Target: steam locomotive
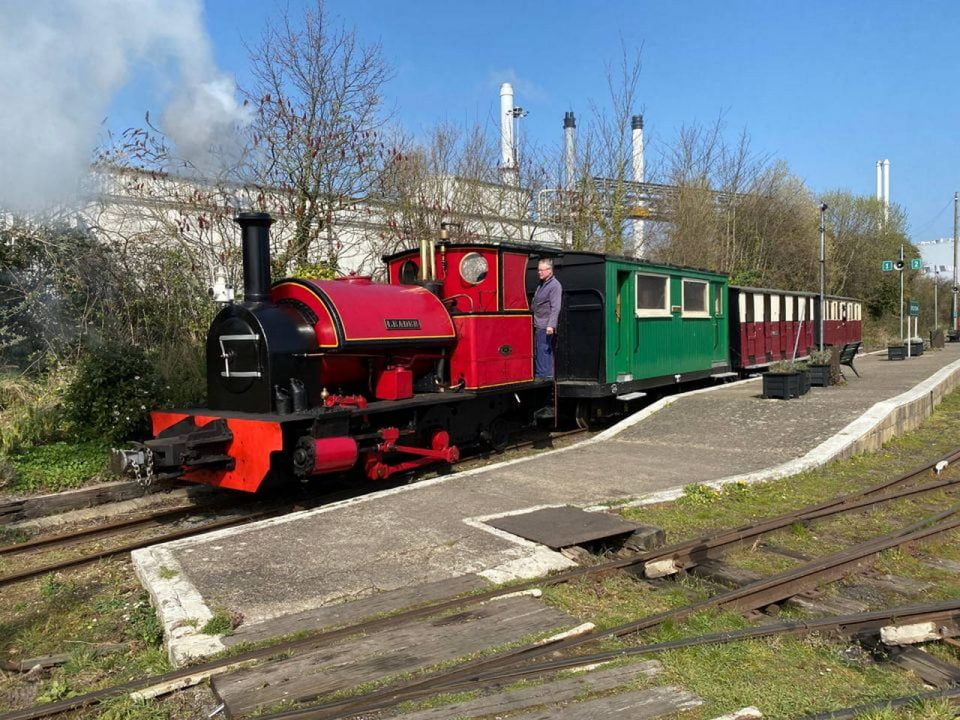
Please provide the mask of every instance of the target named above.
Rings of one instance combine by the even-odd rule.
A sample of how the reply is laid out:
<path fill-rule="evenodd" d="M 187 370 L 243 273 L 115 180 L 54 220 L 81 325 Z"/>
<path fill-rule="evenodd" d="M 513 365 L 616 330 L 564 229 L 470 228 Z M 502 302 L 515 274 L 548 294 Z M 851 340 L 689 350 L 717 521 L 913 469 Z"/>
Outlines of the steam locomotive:
<path fill-rule="evenodd" d="M 430 464 L 456 462 L 465 442 L 503 447 L 512 429 L 553 408 L 582 424 L 622 411 L 651 391 L 696 380 L 721 380 L 786 357 L 804 357 L 818 340 L 821 310 L 837 320 L 823 323 L 826 342 L 844 342 L 860 333 L 859 301 L 831 297 L 822 309 L 815 294 L 731 287 L 723 274 L 594 253 L 490 243 L 453 243 L 443 229 L 438 239 L 423 239 L 419 247 L 386 258 L 388 283 L 353 275 L 334 280 L 286 279 L 270 283 L 269 229 L 273 219 L 264 213 L 241 213 L 244 302 L 226 305 L 211 323 L 206 344 L 207 408 L 151 412 L 153 439 L 113 453 L 114 470 L 151 480 L 175 478 L 253 493 L 277 481 L 314 478 L 360 467 L 369 479 L 380 479 Z M 564 290 L 554 382 L 534 379 L 532 318 L 529 300 L 537 284 L 536 265 L 541 257 L 551 257 Z"/>

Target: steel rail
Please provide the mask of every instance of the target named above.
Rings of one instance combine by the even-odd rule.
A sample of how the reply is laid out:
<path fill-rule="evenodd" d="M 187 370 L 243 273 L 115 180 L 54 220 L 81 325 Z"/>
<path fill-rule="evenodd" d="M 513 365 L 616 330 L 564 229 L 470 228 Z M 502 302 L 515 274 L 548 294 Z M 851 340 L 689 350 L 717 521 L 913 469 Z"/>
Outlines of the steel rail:
<path fill-rule="evenodd" d="M 492 684 L 501 684 L 548 673 L 613 661 L 618 659 L 706 645 L 721 644 L 778 635 L 801 635 L 815 632 L 834 631 L 846 637 L 874 632 L 888 624 L 905 625 L 923 622 L 933 622 L 939 625 L 945 622 L 960 620 L 960 598 L 941 602 L 912 605 L 883 610 L 806 620 L 783 621 L 760 626 L 696 636 L 667 642 L 636 646 L 592 654 L 573 656 L 491 673 L 479 674 L 468 683 L 443 688 L 445 692 Z"/>
<path fill-rule="evenodd" d="M 625 568 L 689 548 L 707 545 L 714 537 L 727 536 L 729 545 L 755 536 L 745 536 L 745 531 L 753 526 L 742 526 L 711 536 L 704 536 L 629 558 L 584 568 L 577 568 L 546 578 L 539 578 L 502 588 L 443 600 L 383 617 L 331 630 L 321 630 L 299 639 L 276 644 L 158 675 L 140 679 L 46 704 L 1 715 L 0 720 L 35 720 L 95 704 L 112 696 L 166 683 L 200 673 L 210 673 L 234 664 L 267 659 L 281 653 L 305 650 L 352 636 L 440 613 L 448 610 L 494 599 L 503 595 L 546 585 L 562 584 L 582 577 Z M 849 508 L 840 507 L 836 512 L 859 509 L 855 501 L 864 500 L 891 487 L 915 478 L 934 468 L 938 462 L 945 460 L 951 463 L 960 458 L 959 449 L 892 479 L 864 489 L 805 507 L 763 522 L 770 532 L 804 519 L 806 515 L 818 513 L 817 517 L 826 516 L 828 509 L 849 504 Z M 958 481 L 945 480 L 900 494 L 874 498 L 873 505 L 903 496 L 943 488 Z"/>
<path fill-rule="evenodd" d="M 875 710 L 882 710 L 887 708 L 896 709 L 905 707 L 928 700 L 947 700 L 952 705 L 960 704 L 960 688 L 954 687 L 941 690 L 921 693 L 878 701 L 872 703 L 804 716 L 799 720 L 845 720 L 849 718 L 855 718 L 865 713 Z"/>
<path fill-rule="evenodd" d="M 25 570 L 14 572 L 0 577 L 0 588 L 5 586 L 41 575 L 69 568 L 78 567 L 103 559 L 160 543 L 167 542 L 249 522 L 274 515 L 268 511 L 250 515 L 216 521 L 192 528 L 177 531 L 154 537 L 126 543 L 111 549 L 94 552 L 77 558 L 56 562 Z"/>
<path fill-rule="evenodd" d="M 37 538 L 18 543 L 0 547 L 0 555 L 16 554 L 29 552 L 66 545 L 74 544 L 83 539 L 92 539 L 100 535 L 108 536 L 114 534 L 119 530 L 129 529 L 141 525 L 145 528 L 159 525 L 162 520 L 178 517 L 185 517 L 202 511 L 198 508 L 180 508 L 105 524 L 77 531 Z"/>
<path fill-rule="evenodd" d="M 618 626 L 577 636 L 549 644 L 534 643 L 489 657 L 470 661 L 448 670 L 442 670 L 421 679 L 378 690 L 362 698 L 347 698 L 306 708 L 264 716 L 261 720 L 330 720 L 379 710 L 407 700 L 450 690 L 486 671 L 511 668 L 548 653 L 557 653 L 605 638 L 629 635 L 658 626 L 669 620 L 681 620 L 698 611 L 713 608 L 748 610 L 764 606 L 806 590 L 824 581 L 836 579 L 859 567 L 866 558 L 887 549 L 960 527 L 960 518 L 943 519 L 960 511 L 960 504 L 907 527 L 867 541 L 784 572 L 682 607 L 658 613 Z M 295 700 L 308 703 L 316 698 L 304 697 Z"/>

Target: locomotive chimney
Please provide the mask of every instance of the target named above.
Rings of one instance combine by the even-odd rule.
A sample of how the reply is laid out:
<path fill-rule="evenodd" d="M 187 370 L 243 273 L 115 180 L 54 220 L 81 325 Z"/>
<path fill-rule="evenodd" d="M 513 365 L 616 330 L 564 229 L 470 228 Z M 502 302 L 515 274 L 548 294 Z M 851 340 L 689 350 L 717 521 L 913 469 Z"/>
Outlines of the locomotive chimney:
<path fill-rule="evenodd" d="M 244 302 L 251 303 L 265 302 L 268 298 L 271 283 L 270 263 L 269 228 L 274 221 L 268 213 L 243 212 L 238 214 L 235 220 L 241 227 L 244 289 Z"/>

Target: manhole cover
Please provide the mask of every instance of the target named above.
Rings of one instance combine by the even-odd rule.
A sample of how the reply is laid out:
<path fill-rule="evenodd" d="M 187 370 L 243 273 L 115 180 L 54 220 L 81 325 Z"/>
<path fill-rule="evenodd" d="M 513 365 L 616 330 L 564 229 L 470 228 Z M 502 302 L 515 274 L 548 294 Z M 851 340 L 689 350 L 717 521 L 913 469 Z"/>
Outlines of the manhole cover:
<path fill-rule="evenodd" d="M 627 534 L 636 530 L 639 526 L 616 515 L 603 512 L 588 512 L 571 506 L 553 507 L 517 515 L 513 515 L 487 520 L 486 524 L 532 541 L 557 549 Z"/>

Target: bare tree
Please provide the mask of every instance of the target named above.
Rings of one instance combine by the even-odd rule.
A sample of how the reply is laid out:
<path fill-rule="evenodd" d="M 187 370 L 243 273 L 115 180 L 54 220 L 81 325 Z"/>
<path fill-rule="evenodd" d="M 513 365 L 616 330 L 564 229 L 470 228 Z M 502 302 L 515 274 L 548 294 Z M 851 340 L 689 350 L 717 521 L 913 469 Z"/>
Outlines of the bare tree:
<path fill-rule="evenodd" d="M 257 108 L 251 171 L 256 183 L 281 189 L 286 195 L 285 219 L 294 225 L 285 257 L 303 265 L 319 250 L 323 261 L 336 268 L 340 250 L 337 229 L 337 213 L 354 208 L 358 199 L 370 193 L 378 179 L 386 152 L 380 134 L 385 121 L 380 94 L 391 73 L 378 45 L 362 46 L 355 32 L 332 21 L 322 0 L 318 0 L 298 23 L 285 11 L 266 27 L 258 45 L 250 48 L 254 85 L 244 91 Z M 323 248 L 315 247 L 322 238 Z"/>

